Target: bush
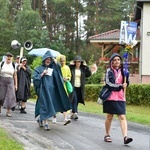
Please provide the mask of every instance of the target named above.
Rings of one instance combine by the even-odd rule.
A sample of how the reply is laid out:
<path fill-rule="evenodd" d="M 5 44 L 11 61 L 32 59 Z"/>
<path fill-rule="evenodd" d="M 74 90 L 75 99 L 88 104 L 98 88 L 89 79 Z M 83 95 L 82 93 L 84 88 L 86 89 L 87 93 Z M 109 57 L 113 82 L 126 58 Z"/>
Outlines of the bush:
<path fill-rule="evenodd" d="M 146 106 L 150 107 L 150 95 L 149 93 L 150 89 L 150 85 L 146 84 L 133 84 L 129 86 L 126 91 L 126 99 L 127 104 L 142 106 Z M 99 98 L 99 93 L 103 85 L 101 84 L 86 84 L 85 89 L 85 101 L 90 101 L 97 102 L 98 96 Z M 34 87 L 32 85 L 31 88 L 31 98 L 37 98 L 36 94 L 35 93 Z"/>
<path fill-rule="evenodd" d="M 93 75 L 88 78 L 86 83 L 89 84 L 100 84 L 101 82 L 102 77 L 103 79 L 104 70 L 103 66 L 98 66 L 98 68 L 97 72 L 93 74 Z"/>
<path fill-rule="evenodd" d="M 30 87 L 31 97 L 29 98 L 36 99 L 37 97 L 37 96 L 35 92 L 34 86 L 32 86 Z"/>
<path fill-rule="evenodd" d="M 36 57 L 33 61 L 31 65 L 30 66 L 30 67 L 32 71 L 33 72 L 35 68 L 41 65 L 42 63 L 42 57 Z"/>
<path fill-rule="evenodd" d="M 142 106 L 140 105 L 145 106 L 149 106 L 150 108 L 150 95 L 149 93 L 150 89 L 150 85 L 146 84 L 132 84 L 127 88 L 126 93 L 126 99 L 127 104 L 137 105 Z M 89 85 L 87 84 L 85 88 L 85 101 L 93 101 L 97 102 L 98 96 L 99 98 L 99 93 L 103 85 L 102 84 L 96 85 L 97 84 L 93 85 Z"/>

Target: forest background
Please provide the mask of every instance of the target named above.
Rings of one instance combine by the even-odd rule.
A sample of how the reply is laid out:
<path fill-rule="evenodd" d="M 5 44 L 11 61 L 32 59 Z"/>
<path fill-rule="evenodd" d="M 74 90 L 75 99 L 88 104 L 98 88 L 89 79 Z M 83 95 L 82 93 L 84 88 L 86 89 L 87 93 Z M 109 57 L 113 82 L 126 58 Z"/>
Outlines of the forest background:
<path fill-rule="evenodd" d="M 14 39 L 19 41 L 23 45 L 25 41 L 30 40 L 33 44 L 33 48 L 50 48 L 56 50 L 65 55 L 66 55 L 68 60 L 72 60 L 76 54 L 80 54 L 87 63 L 92 57 L 93 61 L 100 59 L 100 49 L 95 49 L 89 41 L 88 38 L 93 35 L 102 33 L 111 30 L 116 29 L 120 29 L 120 24 L 121 20 L 129 21 L 129 15 L 133 13 L 134 9 L 134 0 L 75 0 L 4 0 L 0 0 L 1 5 L 0 6 L 0 54 L 1 58 L 9 50 L 14 56 L 19 54 L 19 49 L 15 50 L 12 49 L 10 44 Z M 27 50 L 24 50 L 24 54 L 28 59 L 28 63 L 31 64 L 34 59 L 29 59 L 34 56 L 29 56 Z"/>

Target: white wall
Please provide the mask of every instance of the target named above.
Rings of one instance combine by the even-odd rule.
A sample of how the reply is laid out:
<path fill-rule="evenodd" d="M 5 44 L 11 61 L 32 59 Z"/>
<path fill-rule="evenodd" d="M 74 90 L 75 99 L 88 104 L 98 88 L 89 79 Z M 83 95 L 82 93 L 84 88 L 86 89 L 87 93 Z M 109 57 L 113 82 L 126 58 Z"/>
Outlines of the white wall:
<path fill-rule="evenodd" d="M 141 37 L 142 35 L 141 39 L 142 37 L 141 42 L 141 75 L 150 75 L 150 36 L 147 35 L 147 32 L 150 32 L 150 3 L 143 3 L 143 12 L 142 17 L 144 17 L 140 19 L 142 19 L 142 30 L 141 34 L 142 32 Z"/>

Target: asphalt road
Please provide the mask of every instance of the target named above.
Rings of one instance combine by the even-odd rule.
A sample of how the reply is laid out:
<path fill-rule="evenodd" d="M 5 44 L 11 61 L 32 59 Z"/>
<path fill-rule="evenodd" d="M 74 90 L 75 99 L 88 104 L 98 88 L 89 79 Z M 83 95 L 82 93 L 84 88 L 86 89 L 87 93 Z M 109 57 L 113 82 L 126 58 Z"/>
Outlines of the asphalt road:
<path fill-rule="evenodd" d="M 120 127 L 119 125 L 119 121 L 116 119 L 113 120 L 112 127 L 111 131 L 112 143 L 108 143 L 104 142 L 103 138 L 105 133 L 104 126 L 104 120 L 105 118 L 99 115 L 84 113 L 79 112 L 79 119 L 76 121 L 72 120 L 72 122 L 66 126 L 63 125 L 63 114 L 57 114 L 57 124 L 53 124 L 50 117 L 49 121 L 50 127 L 50 131 L 46 131 L 42 128 L 39 127 L 34 117 L 34 107 L 35 107 L 34 103 L 27 103 L 27 114 L 20 114 L 20 110 L 15 110 L 12 114 L 13 116 L 9 118 L 5 116 L 6 110 L 2 109 L 2 113 L 0 115 L 0 126 L 6 129 L 12 136 L 23 144 L 26 150 L 150 150 L 150 127 L 134 123 L 128 122 L 128 136 L 133 137 L 133 142 L 128 145 L 124 145 Z"/>

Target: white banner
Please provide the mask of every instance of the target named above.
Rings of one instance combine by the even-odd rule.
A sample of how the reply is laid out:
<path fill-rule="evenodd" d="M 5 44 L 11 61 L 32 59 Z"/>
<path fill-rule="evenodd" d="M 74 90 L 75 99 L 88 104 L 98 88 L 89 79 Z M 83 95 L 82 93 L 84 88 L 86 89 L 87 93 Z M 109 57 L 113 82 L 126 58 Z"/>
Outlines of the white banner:
<path fill-rule="evenodd" d="M 127 44 L 128 45 L 132 43 L 132 41 L 136 39 L 137 25 L 137 24 L 138 23 L 134 22 L 121 21 L 120 31 L 120 35 L 119 44 Z"/>

